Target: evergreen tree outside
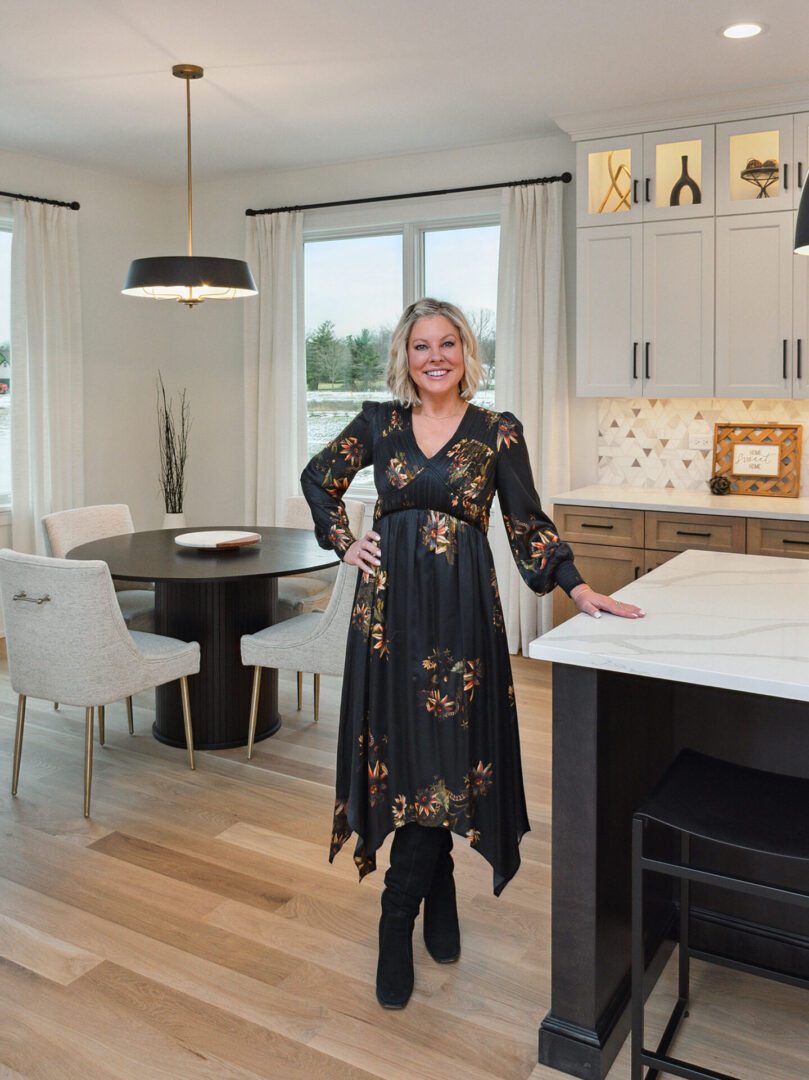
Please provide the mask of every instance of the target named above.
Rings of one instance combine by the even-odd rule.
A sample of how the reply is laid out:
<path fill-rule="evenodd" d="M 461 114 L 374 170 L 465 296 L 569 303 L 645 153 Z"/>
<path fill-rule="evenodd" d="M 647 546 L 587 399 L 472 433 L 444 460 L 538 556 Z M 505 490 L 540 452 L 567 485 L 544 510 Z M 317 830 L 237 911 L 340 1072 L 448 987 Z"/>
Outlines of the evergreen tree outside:
<path fill-rule="evenodd" d="M 384 373 L 384 364 L 369 329 L 363 328 L 357 336 L 349 335 L 346 340 L 351 359 L 350 364 L 351 384 L 352 390 L 362 390 L 366 391 L 376 389 Z"/>

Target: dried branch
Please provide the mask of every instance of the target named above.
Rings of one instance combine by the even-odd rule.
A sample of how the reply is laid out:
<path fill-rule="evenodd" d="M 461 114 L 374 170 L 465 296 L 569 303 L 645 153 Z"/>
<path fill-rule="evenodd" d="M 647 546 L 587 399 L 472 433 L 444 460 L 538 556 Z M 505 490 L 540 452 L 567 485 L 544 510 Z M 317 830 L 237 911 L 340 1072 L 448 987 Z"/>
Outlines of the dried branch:
<path fill-rule="evenodd" d="M 157 410 L 160 464 L 159 483 L 163 496 L 166 513 L 182 513 L 185 486 L 186 482 L 185 469 L 187 456 L 188 436 L 191 427 L 190 408 L 184 387 L 179 400 L 179 428 L 173 413 L 173 400 L 167 397 L 161 373 L 159 370 L 157 385 Z"/>

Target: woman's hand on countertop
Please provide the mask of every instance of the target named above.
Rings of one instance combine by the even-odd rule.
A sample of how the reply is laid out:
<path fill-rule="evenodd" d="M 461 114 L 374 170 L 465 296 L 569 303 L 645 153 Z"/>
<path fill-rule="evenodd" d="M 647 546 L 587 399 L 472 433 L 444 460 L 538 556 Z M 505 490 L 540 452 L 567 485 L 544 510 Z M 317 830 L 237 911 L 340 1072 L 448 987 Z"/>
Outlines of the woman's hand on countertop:
<path fill-rule="evenodd" d="M 644 618 L 645 612 L 635 605 L 615 600 L 611 597 L 597 593 L 588 584 L 580 584 L 573 589 L 570 595 L 580 612 L 586 613 L 596 618 L 600 618 L 603 611 L 625 618 Z"/>

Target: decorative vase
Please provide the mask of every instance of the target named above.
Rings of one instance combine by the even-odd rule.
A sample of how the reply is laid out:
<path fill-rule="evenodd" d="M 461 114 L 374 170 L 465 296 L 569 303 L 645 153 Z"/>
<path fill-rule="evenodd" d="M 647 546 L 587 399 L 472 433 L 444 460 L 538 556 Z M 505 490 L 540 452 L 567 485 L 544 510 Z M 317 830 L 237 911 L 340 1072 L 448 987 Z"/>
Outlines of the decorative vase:
<path fill-rule="evenodd" d="M 185 528 L 186 522 L 184 513 L 165 513 L 162 526 L 163 529 L 176 529 Z"/>
<path fill-rule="evenodd" d="M 681 158 L 682 164 L 682 171 L 680 177 L 673 187 L 670 196 L 670 205 L 675 206 L 680 205 L 680 198 L 683 190 L 687 188 L 692 192 L 693 204 L 697 204 L 701 203 L 701 191 L 698 185 L 688 174 L 688 156 L 683 154 Z"/>

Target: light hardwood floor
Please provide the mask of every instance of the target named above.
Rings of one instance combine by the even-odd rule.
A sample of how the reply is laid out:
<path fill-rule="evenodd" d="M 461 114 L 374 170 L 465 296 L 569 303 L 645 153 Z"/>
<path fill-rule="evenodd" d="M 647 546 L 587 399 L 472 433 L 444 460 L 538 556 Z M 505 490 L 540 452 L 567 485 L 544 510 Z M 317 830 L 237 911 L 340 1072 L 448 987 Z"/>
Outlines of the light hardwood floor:
<path fill-rule="evenodd" d="M 282 679 L 280 697 L 284 726 L 276 737 L 258 744 L 252 764 L 242 750 L 198 754 L 196 773 L 187 770 L 184 754 L 152 739 L 153 695 L 135 700 L 136 737 L 127 734 L 124 704 L 107 709 L 107 746 L 96 748 L 92 820 L 82 817 L 83 713 L 30 700 L 18 799 L 10 798 L 10 767 L 16 703 L 0 658 L 0 1078 L 164 1080 L 357 1080 L 377 1077 L 393 1080 L 552 1080 L 562 1075 L 536 1065 L 537 1027 L 549 1004 L 550 685 L 547 665 L 518 659 L 514 662 L 532 832 L 522 841 L 523 868 L 498 901 L 491 894 L 491 870 L 476 853 L 455 842 L 464 952 L 457 966 L 434 965 L 416 932 L 416 992 L 403 1012 L 383 1011 L 374 1001 L 375 939 L 387 845 L 375 873 L 358 885 L 349 849 L 331 866 L 327 862 L 340 680 L 323 678 L 320 724 L 312 723 L 310 678 L 303 712 L 295 712 L 294 679 Z M 792 1080 L 809 1076 L 809 1000 L 801 991 L 695 964 L 693 1011 L 676 1050 L 747 1080 Z M 650 1028 L 659 1031 L 673 999 L 672 964 L 648 1006 Z M 629 1076 L 626 1046 L 610 1075 L 620 1080 Z"/>

